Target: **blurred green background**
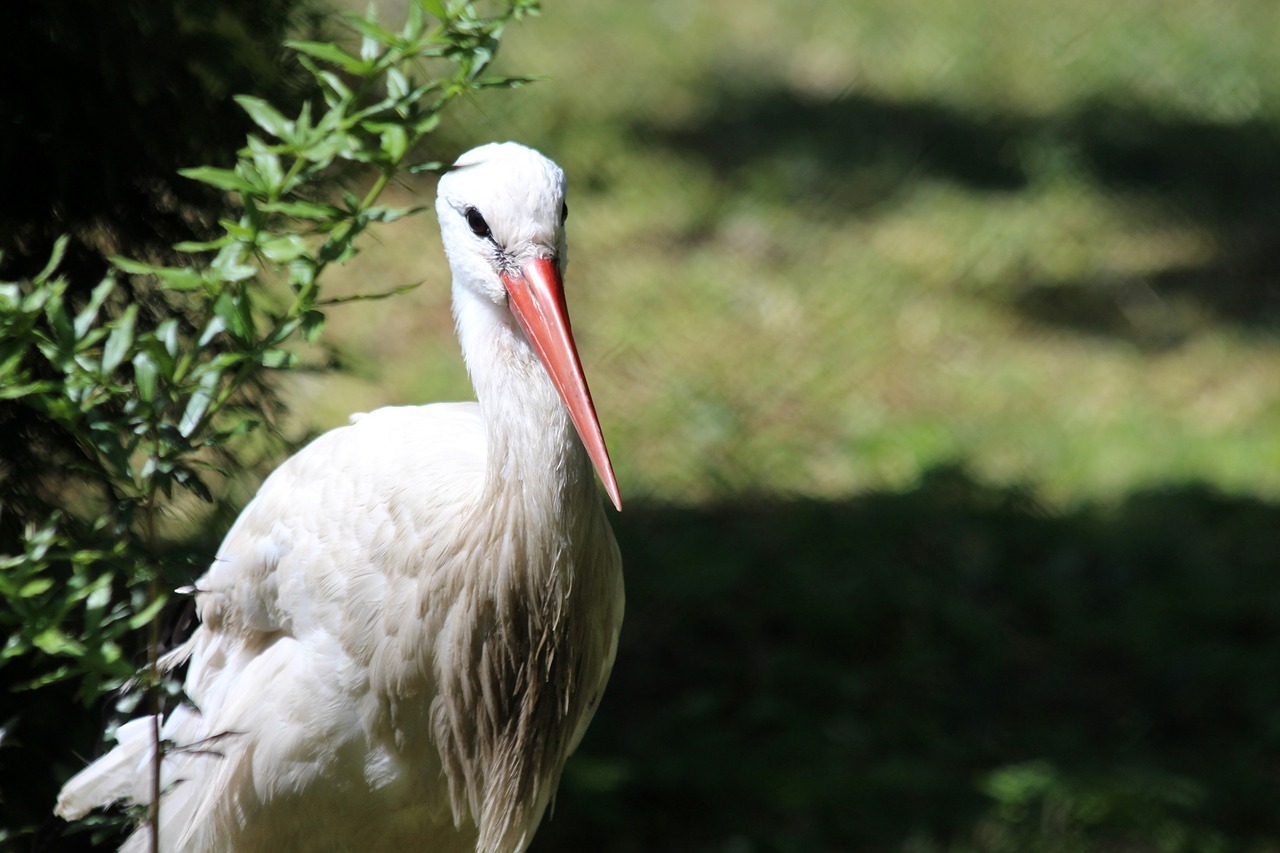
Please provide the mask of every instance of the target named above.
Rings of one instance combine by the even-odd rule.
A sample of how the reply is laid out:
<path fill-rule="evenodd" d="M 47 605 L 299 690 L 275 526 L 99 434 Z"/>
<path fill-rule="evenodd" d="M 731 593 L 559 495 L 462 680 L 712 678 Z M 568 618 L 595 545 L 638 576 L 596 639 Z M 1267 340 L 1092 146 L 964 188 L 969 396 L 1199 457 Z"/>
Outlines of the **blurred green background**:
<path fill-rule="evenodd" d="M 614 520 L 628 569 L 628 615 L 611 689 L 533 849 L 540 851 L 1280 851 L 1280 5 L 1249 0 L 1046 4 L 1024 0 L 607 3 L 561 0 L 508 35 L 503 67 L 548 79 L 458 113 L 449 153 L 489 139 L 518 138 L 557 158 L 570 174 L 569 303 L 627 505 Z M 353 268 L 352 288 L 426 279 L 412 309 L 361 305 L 333 319 L 354 370 L 344 378 L 295 388 L 294 409 L 314 427 L 340 423 L 350 409 L 469 395 L 447 319 L 447 276 L 431 219 L 403 222 Z"/>
<path fill-rule="evenodd" d="M 756 494 L 838 498 L 864 489 L 909 489 L 931 467 L 960 463 L 984 481 L 1029 483 L 1054 506 L 1190 481 L 1263 497 L 1280 491 L 1276 331 L 1280 164 L 1280 6 L 1261 2 L 1126 4 L 1111 2 L 733 2 L 608 4 L 555 0 L 540 18 L 509 32 L 503 67 L 548 79 L 455 114 L 449 149 L 509 137 L 543 148 L 569 170 L 572 200 L 570 297 L 598 402 L 629 499 L 690 504 Z M 447 330 L 443 265 L 432 220 L 423 216 L 370 254 L 356 281 L 427 279 L 423 312 L 397 312 L 396 334 L 369 334 L 388 320 L 382 305 L 347 319 L 370 382 L 353 399 L 419 401 L 469 392 Z M 307 413 L 327 424 L 346 417 L 344 399 Z"/>
<path fill-rule="evenodd" d="M 721 0 L 612 3 L 546 0 L 542 16 L 509 31 L 500 65 L 509 73 L 546 75 L 538 84 L 469 103 L 440 136 L 440 158 L 492 139 L 518 139 L 556 158 L 570 175 L 568 291 L 579 343 L 621 483 L 626 510 L 613 518 L 628 571 L 628 615 L 612 684 L 533 851 L 1280 851 L 1280 17 L 1280 4 L 1251 0 L 1038 3 L 1031 0 Z M 356 292 L 422 279 L 426 285 L 398 302 L 349 305 L 330 316 L 346 372 L 287 388 L 299 430 L 323 430 L 368 407 L 470 397 L 448 316 L 448 276 L 430 212 L 382 229 L 338 285 Z M 400 191 L 427 204 L 434 190 L 427 181 Z"/>
<path fill-rule="evenodd" d="M 570 174 L 570 305 L 627 504 L 614 520 L 628 569 L 629 612 L 611 690 L 534 848 L 540 851 L 1280 851 L 1280 116 L 1280 5 L 1268 2 L 955 0 L 605 3 L 563 0 L 508 36 L 504 67 L 548 79 L 465 114 L 458 148 L 497 137 L 525 140 L 559 160 Z M 420 314 L 368 308 L 347 318 L 368 377 L 342 401 L 401 402 L 467 394 L 444 312 L 444 274 L 431 221 L 367 257 L 370 280 L 427 278 Z"/>

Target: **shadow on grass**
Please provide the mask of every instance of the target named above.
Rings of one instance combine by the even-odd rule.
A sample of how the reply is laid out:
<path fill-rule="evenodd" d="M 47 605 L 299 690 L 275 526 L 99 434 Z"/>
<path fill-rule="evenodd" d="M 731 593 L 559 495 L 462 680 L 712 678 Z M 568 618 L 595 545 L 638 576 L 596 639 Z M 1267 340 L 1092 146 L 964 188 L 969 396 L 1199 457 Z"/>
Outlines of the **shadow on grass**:
<path fill-rule="evenodd" d="M 950 181 L 979 192 L 1018 193 L 1048 173 L 1091 182 L 1105 191 L 1154 203 L 1172 223 L 1195 222 L 1212 231 L 1218 248 L 1203 266 L 1120 282 L 1095 281 L 1032 283 L 1029 288 L 1010 290 L 1009 307 L 1034 321 L 1162 349 L 1184 339 L 1190 322 L 1216 322 L 1275 332 L 1280 321 L 1280 123 L 1258 119 L 1222 123 L 1177 115 L 1140 103 L 1101 98 L 1058 114 L 1035 116 L 1006 112 L 961 111 L 941 102 L 899 102 L 858 94 L 825 100 L 784 88 L 713 89 L 709 108 L 694 121 L 678 126 L 643 125 L 636 129 L 642 138 L 699 160 L 729 188 L 785 203 L 812 207 L 822 215 L 866 216 L 898 201 L 924 181 Z"/>
<path fill-rule="evenodd" d="M 783 87 L 730 88 L 710 86 L 709 107 L 684 125 L 641 124 L 634 129 L 644 139 L 702 160 L 714 174 L 736 186 L 767 187 L 796 200 L 813 200 L 853 214 L 883 202 L 921 178 L 947 179 L 981 191 L 1008 192 L 1023 190 L 1045 167 L 1045 154 L 1059 154 L 1084 177 L 1118 192 L 1142 192 L 1173 202 L 1185 215 L 1229 223 L 1275 207 L 1280 193 L 1280 123 L 1261 119 L 1219 122 L 1178 115 L 1138 102 L 1099 98 L 1060 113 L 1034 116 L 1006 111 L 964 111 L 940 101 L 895 101 L 859 93 L 824 99 Z M 870 194 L 839 192 L 861 186 Z M 778 181 L 755 181 L 760 174 Z"/>
<path fill-rule="evenodd" d="M 613 681 L 578 756 L 569 764 L 553 818 L 545 821 L 532 850 L 607 853 L 650 851 L 1060 851 L 1275 850 L 1280 843 L 1280 577 L 1280 505 L 1191 486 L 1133 494 L 1117 504 L 1050 513 L 1024 491 L 983 486 L 958 469 L 941 469 L 906 493 L 871 494 L 842 502 L 756 501 L 703 509 L 632 505 L 614 520 L 627 568 L 628 612 Z M 91 750 L 101 723 L 56 690 L 39 695 L 39 727 L 25 726 L 20 744 L 5 743 L 5 816 L 38 827 L 34 850 L 94 850 L 86 833 L 63 839 L 48 813 L 57 784 Z"/>
<path fill-rule="evenodd" d="M 1212 230 L 1217 244 L 1213 255 L 1202 264 L 1162 270 L 1151 275 L 1033 283 L 1015 290 L 1009 303 L 1015 311 L 1034 321 L 1093 335 L 1123 340 L 1146 349 L 1166 349 L 1181 344 L 1206 324 L 1229 324 L 1254 333 L 1280 333 L 1280 125 L 1253 119 L 1232 124 L 1166 116 L 1135 105 L 1098 101 L 1051 122 L 1039 135 L 1073 151 L 1090 179 L 1115 192 L 1153 199 L 1163 204 L 1171 221 L 1195 221 Z"/>
<path fill-rule="evenodd" d="M 908 842 L 977 850 L 1230 849 L 1250 838 L 1280 845 L 1280 606 L 1280 506 L 1192 487 L 1134 494 L 1118 505 L 1050 515 L 1023 492 L 983 487 L 958 470 L 940 470 L 909 493 L 870 495 L 842 503 L 751 503 L 712 509 L 630 508 L 615 520 L 628 571 L 628 616 L 613 682 L 579 757 L 570 764 L 554 818 L 543 825 L 534 851 L 899 850 Z"/>
<path fill-rule="evenodd" d="M 1168 269 L 1146 276 L 1097 277 L 1066 281 L 1024 283 L 1015 290 L 1008 303 L 1018 314 L 1033 321 L 1093 336 L 1127 342 L 1146 350 L 1159 351 L 1177 347 L 1208 326 L 1226 323 L 1252 334 L 1280 334 L 1280 232 L 1275 246 L 1247 248 L 1240 246 L 1203 265 Z"/>
<path fill-rule="evenodd" d="M 645 141 L 666 146 L 701 161 L 722 181 L 785 201 L 814 205 L 829 213 L 860 214 L 889 203 L 921 177 L 941 177 L 993 192 L 1023 189 L 1028 180 L 1013 144 L 1025 131 L 1025 122 L 1014 117 L 977 117 L 934 102 L 901 103 L 859 95 L 824 100 L 783 88 L 740 90 L 721 89 L 709 100 L 713 106 L 692 123 L 677 127 L 639 126 L 635 130 Z"/>

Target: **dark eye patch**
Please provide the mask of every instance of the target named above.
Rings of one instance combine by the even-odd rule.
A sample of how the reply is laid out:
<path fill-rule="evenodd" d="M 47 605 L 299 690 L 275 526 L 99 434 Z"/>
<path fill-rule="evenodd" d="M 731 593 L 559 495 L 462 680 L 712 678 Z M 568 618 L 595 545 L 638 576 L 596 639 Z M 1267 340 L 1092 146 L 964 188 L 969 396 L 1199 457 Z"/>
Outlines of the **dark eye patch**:
<path fill-rule="evenodd" d="M 492 239 L 492 233 L 490 228 L 484 218 L 475 207 L 467 207 L 464 212 L 468 225 L 473 233 L 478 236 L 487 239 Z"/>

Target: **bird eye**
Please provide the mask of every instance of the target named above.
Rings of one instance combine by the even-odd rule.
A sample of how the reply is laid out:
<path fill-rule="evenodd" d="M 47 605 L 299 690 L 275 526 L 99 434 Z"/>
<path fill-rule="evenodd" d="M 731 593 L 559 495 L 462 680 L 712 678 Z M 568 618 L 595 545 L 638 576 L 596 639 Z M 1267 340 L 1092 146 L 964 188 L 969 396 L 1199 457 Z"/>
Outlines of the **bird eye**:
<path fill-rule="evenodd" d="M 567 202 L 562 202 L 561 215 L 561 224 L 563 225 L 566 220 L 567 222 L 568 212 Z"/>
<path fill-rule="evenodd" d="M 487 223 L 478 210 L 474 207 L 468 207 L 464 212 L 469 226 L 473 233 L 482 238 L 492 238 L 492 233 Z"/>

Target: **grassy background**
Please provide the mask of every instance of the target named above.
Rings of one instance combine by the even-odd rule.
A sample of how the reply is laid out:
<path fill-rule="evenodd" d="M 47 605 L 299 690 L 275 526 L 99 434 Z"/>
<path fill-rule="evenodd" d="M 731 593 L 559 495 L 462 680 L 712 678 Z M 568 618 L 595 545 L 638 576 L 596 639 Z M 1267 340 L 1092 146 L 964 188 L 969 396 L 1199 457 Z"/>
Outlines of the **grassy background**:
<path fill-rule="evenodd" d="M 571 186 L 569 296 L 581 347 L 628 508 L 614 520 L 628 566 L 629 612 L 614 683 L 534 850 L 652 851 L 1280 850 L 1280 218 L 1280 5 L 1243 0 L 1047 4 L 1023 0 L 606 3 L 548 0 L 543 17 L 510 31 L 503 66 L 549 79 L 462 109 L 440 156 L 492 139 L 515 138 L 541 148 L 567 168 Z M 396 224 L 352 266 L 347 288 L 376 289 L 421 278 L 427 285 L 403 301 L 346 307 L 331 318 L 349 373 L 291 389 L 292 405 L 312 429 L 336 425 L 355 409 L 471 396 L 447 316 L 447 274 L 430 214 Z"/>

